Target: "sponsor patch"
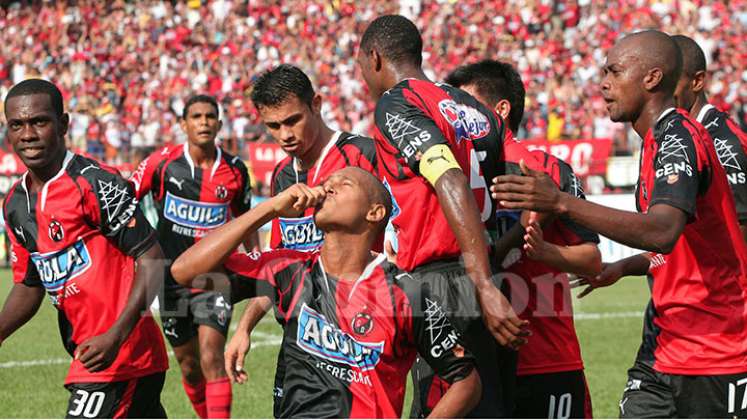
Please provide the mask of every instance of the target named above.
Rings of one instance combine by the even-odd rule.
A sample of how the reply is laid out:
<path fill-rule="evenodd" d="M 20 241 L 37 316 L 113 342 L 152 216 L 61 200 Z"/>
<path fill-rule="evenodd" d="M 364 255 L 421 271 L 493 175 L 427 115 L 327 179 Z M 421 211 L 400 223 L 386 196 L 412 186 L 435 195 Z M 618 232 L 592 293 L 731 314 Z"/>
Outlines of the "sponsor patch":
<path fill-rule="evenodd" d="M 487 116 L 473 107 L 463 104 L 459 104 L 451 99 L 445 99 L 439 102 L 439 110 L 446 120 L 454 127 L 457 143 L 466 140 L 475 140 L 486 136 L 490 131 L 490 122 Z"/>
<path fill-rule="evenodd" d="M 324 237 L 323 232 L 317 228 L 311 215 L 299 218 L 278 218 L 279 222 L 282 240 L 285 248 L 301 251 L 312 251 L 318 249 L 322 244 Z"/>
<path fill-rule="evenodd" d="M 91 257 L 83 239 L 80 239 L 72 245 L 64 249 L 48 253 L 31 253 L 31 259 L 35 266 L 41 279 L 43 285 L 49 291 L 56 291 L 62 289 L 66 282 L 80 275 L 90 268 L 92 264 Z"/>
<path fill-rule="evenodd" d="M 227 221 L 228 213 L 228 204 L 224 203 L 206 203 L 182 198 L 167 192 L 164 204 L 164 217 L 174 223 L 187 227 L 203 229 L 212 229 L 222 225 Z"/>
<path fill-rule="evenodd" d="M 322 315 L 303 304 L 298 318 L 297 343 L 301 349 L 310 354 L 331 361 L 345 364 L 358 368 L 363 371 L 373 369 L 379 362 L 384 346 L 384 342 L 372 343 L 359 342 L 330 322 Z"/>

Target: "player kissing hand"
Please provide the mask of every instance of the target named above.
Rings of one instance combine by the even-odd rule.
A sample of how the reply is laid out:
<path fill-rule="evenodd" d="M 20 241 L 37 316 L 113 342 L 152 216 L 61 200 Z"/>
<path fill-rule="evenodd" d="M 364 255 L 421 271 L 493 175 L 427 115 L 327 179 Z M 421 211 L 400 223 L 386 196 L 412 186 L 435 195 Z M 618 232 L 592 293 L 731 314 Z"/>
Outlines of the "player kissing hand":
<path fill-rule="evenodd" d="M 82 363 L 86 369 L 93 373 L 103 370 L 109 367 L 117 357 L 121 344 L 119 336 L 116 332 L 107 331 L 106 333 L 90 338 L 77 347 L 74 354 L 74 358 Z"/>
<path fill-rule="evenodd" d="M 296 217 L 302 212 L 308 208 L 313 207 L 323 202 L 326 195 L 325 189 L 322 186 L 310 187 L 305 184 L 299 183 L 290 187 L 271 199 L 273 203 L 273 208 L 276 214 L 281 217 Z"/>
<path fill-rule="evenodd" d="M 504 175 L 493 178 L 493 184 L 490 188 L 493 198 L 499 201 L 500 205 L 507 209 L 519 209 L 532 210 L 542 212 L 563 213 L 561 202 L 562 195 L 557 186 L 547 174 L 531 169 L 521 160 L 520 165 L 523 175 Z"/>

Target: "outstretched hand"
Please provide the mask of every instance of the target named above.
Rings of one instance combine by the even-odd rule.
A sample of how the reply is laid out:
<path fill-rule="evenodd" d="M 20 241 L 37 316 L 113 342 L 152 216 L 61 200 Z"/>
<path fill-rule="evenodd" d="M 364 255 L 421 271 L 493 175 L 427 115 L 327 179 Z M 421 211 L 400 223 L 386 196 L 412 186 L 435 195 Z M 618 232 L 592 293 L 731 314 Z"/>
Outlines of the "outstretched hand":
<path fill-rule="evenodd" d="M 502 207 L 508 209 L 522 209 L 543 212 L 558 213 L 562 212 L 561 203 L 561 193 L 556 185 L 548 175 L 543 172 L 529 168 L 522 159 L 519 164 L 523 175 L 504 175 L 493 178 L 493 184 L 490 188 L 493 198 L 497 200 Z"/>
<path fill-rule="evenodd" d="M 573 280 L 570 284 L 572 289 L 573 288 L 585 286 L 587 287 L 576 297 L 583 298 L 597 288 L 606 287 L 616 283 L 624 275 L 622 267 L 618 261 L 614 263 L 602 263 L 602 272 L 598 275 L 593 277 L 584 277 Z"/>

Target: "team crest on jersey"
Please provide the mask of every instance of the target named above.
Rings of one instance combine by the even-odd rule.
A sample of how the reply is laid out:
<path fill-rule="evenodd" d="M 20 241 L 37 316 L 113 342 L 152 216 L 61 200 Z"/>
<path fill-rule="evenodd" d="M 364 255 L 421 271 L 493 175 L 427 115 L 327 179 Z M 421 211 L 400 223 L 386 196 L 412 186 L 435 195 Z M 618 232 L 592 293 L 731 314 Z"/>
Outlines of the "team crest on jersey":
<path fill-rule="evenodd" d="M 312 251 L 318 249 L 322 244 L 324 237 L 323 233 L 315 224 L 312 215 L 298 218 L 278 218 L 279 222 L 282 240 L 284 248 L 302 251 Z"/>
<path fill-rule="evenodd" d="M 454 101 L 450 99 L 445 99 L 439 102 L 439 110 L 446 120 L 454 127 L 455 131 L 456 139 L 458 143 L 464 140 L 475 140 L 486 136 L 490 131 L 490 121 L 483 113 L 474 108 L 464 104 L 458 104 Z"/>
<path fill-rule="evenodd" d="M 62 250 L 42 254 L 36 253 L 31 253 L 31 259 L 34 264 L 41 279 L 43 286 L 49 291 L 55 291 L 63 288 L 66 282 L 80 275 L 92 266 L 92 260 L 85 243 L 82 239 L 80 239 L 72 245 Z"/>
<path fill-rule="evenodd" d="M 217 199 L 223 200 L 228 196 L 228 192 L 227 188 L 223 185 L 218 185 L 215 191 L 215 195 Z"/>
<path fill-rule="evenodd" d="M 384 346 L 384 342 L 372 343 L 359 342 L 330 322 L 322 315 L 303 304 L 298 318 L 297 343 L 301 349 L 310 354 L 330 361 L 342 363 L 358 368 L 363 371 L 373 369 L 379 362 Z"/>
<path fill-rule="evenodd" d="M 363 312 L 358 312 L 354 317 L 351 322 L 351 328 L 356 334 L 365 336 L 372 331 L 373 327 L 373 320 L 371 316 L 367 313 Z"/>
<path fill-rule="evenodd" d="M 63 240 L 64 236 L 64 232 L 62 224 L 56 220 L 52 220 L 48 227 L 48 234 L 50 238 L 55 242 L 59 242 Z"/>
<path fill-rule="evenodd" d="M 210 229 L 223 225 L 227 221 L 228 213 L 228 204 L 224 203 L 208 203 L 190 200 L 174 195 L 167 191 L 164 203 L 164 217 L 174 223 L 191 228 Z"/>

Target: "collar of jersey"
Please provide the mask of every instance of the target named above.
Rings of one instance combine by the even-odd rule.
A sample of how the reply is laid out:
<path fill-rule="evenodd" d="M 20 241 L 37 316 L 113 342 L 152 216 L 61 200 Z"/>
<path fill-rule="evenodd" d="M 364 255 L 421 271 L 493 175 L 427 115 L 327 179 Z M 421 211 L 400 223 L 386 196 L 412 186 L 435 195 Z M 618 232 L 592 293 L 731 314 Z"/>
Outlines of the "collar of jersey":
<path fill-rule="evenodd" d="M 697 118 L 696 118 L 698 122 L 702 124 L 704 119 L 707 112 L 716 107 L 714 107 L 714 106 L 708 103 L 709 104 L 707 104 L 703 106 L 698 114 Z"/>
<path fill-rule="evenodd" d="M 656 124 L 658 124 L 660 122 L 668 115 L 672 112 L 677 110 L 673 107 L 672 107 L 665 109 L 656 120 Z"/>
<path fill-rule="evenodd" d="M 379 265 L 386 259 L 386 255 L 382 252 L 372 261 L 367 265 L 359 277 L 355 282 L 349 292 L 348 300 L 351 299 L 358 285 L 363 281 L 369 278 L 373 272 L 375 268 Z M 327 291 L 329 295 L 331 292 L 328 278 L 322 259 L 320 252 L 318 259 L 320 267 Z"/>
<path fill-rule="evenodd" d="M 323 149 L 321 155 L 319 156 L 315 165 L 315 171 L 314 176 L 311 183 L 308 184 L 308 176 L 307 179 L 307 185 L 314 186 L 315 184 L 322 164 L 332 146 L 337 143 L 342 133 L 341 131 L 335 131 L 335 132 L 330 139 Z M 296 183 L 299 183 L 299 166 L 297 158 L 293 158 L 293 168 L 295 173 L 296 179 Z"/>
<path fill-rule="evenodd" d="M 188 143 L 185 142 L 183 146 L 183 152 L 186 159 L 190 168 L 193 180 L 195 176 L 195 166 L 190 154 L 189 155 Z M 211 181 L 220 164 L 222 155 L 222 149 L 216 146 L 216 157 L 211 170 L 210 177 Z"/>
<path fill-rule="evenodd" d="M 67 167 L 74 156 L 74 154 L 67 150 L 60 171 L 47 181 L 43 185 L 41 196 L 41 211 L 44 212 L 48 188 L 53 182 L 59 178 L 64 174 Z M 29 213 L 31 212 L 30 205 L 30 201 L 29 192 L 26 185 L 27 180 L 28 170 L 24 174 L 22 178 L 22 185 L 24 189 L 26 195 L 27 201 L 27 208 Z"/>

